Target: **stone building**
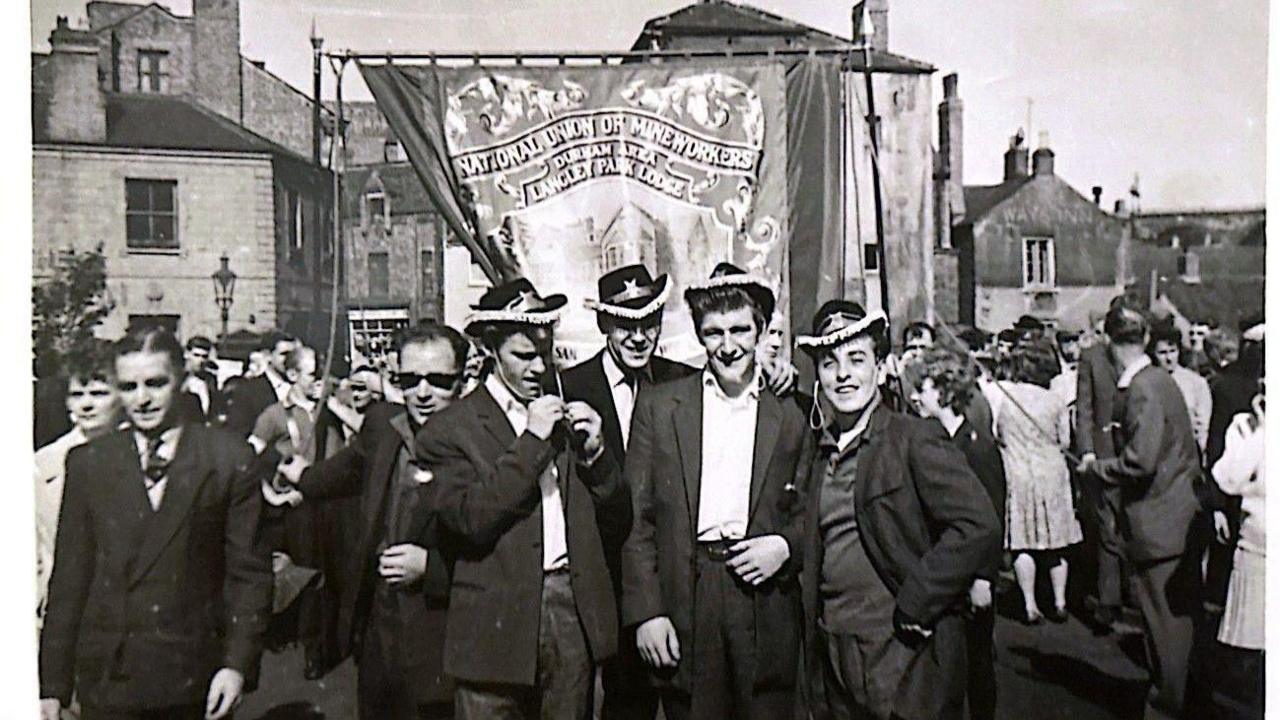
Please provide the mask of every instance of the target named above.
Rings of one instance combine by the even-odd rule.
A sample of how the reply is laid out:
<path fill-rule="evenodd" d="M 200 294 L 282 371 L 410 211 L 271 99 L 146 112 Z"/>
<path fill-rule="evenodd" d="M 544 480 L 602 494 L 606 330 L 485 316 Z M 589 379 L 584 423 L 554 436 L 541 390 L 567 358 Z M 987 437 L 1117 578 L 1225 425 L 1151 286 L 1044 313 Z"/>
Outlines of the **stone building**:
<path fill-rule="evenodd" d="M 1085 198 L 1055 172 L 1055 154 L 1045 145 L 1031 155 L 1019 131 L 1004 156 L 1004 179 L 999 185 L 963 185 L 963 214 L 950 232 L 956 264 L 956 304 L 959 321 L 992 332 L 1011 326 L 1023 314 L 1033 315 L 1049 325 L 1081 329 L 1089 322 L 1089 312 L 1107 308 L 1109 301 L 1125 287 L 1129 225 L 1123 218 L 1106 212 L 1098 205 L 1099 189 L 1092 200 Z"/>
<path fill-rule="evenodd" d="M 211 278 L 224 254 L 237 277 L 228 329 L 258 331 L 279 326 L 322 348 L 327 343 L 334 259 L 332 237 L 332 174 L 310 161 L 311 106 L 304 96 L 240 56 L 238 4 L 233 0 L 193 0 L 191 17 L 177 17 L 159 5 L 94 2 L 88 4 L 89 29 L 73 29 L 62 17 L 50 36 L 51 52 L 32 56 L 33 167 L 33 273 L 36 283 L 50 272 L 52 258 L 61 250 L 104 248 L 108 287 L 117 307 L 101 328 L 104 335 L 118 335 L 132 322 L 160 323 L 174 328 L 184 338 L 197 333 L 215 337 L 222 330 Z"/>
<path fill-rule="evenodd" d="M 385 162 L 349 169 L 343 176 L 343 242 L 345 278 L 345 307 L 352 363 L 366 362 L 386 349 L 393 330 L 423 318 L 441 318 L 443 302 L 442 254 L 445 225 L 411 166 L 406 162 Z"/>

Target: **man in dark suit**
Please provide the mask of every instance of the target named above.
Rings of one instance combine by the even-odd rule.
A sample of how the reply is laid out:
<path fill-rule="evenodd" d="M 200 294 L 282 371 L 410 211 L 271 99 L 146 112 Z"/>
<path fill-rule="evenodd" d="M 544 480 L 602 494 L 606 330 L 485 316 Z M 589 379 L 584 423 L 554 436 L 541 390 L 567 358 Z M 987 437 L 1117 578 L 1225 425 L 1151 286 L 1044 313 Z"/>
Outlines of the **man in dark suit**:
<path fill-rule="evenodd" d="M 858 303 L 836 300 L 825 303 L 814 318 L 814 333 L 796 340 L 814 359 L 820 390 L 818 402 L 825 418 L 809 484 L 802 577 L 808 710 L 818 718 L 958 718 L 964 708 L 966 645 L 960 606 L 977 579 L 988 575 L 1001 544 L 1000 522 L 986 492 L 941 424 L 893 412 L 882 403 L 878 383 L 890 348 L 883 312 L 868 313 Z"/>
<path fill-rule="evenodd" d="M 1200 574 L 1198 553 L 1187 552 L 1192 522 L 1199 509 L 1193 486 L 1200 472 L 1199 452 L 1182 394 L 1168 373 L 1152 365 L 1145 351 L 1149 327 L 1143 314 L 1120 304 L 1108 312 L 1104 325 L 1113 361 L 1122 369 L 1117 384 L 1119 394 L 1115 410 L 1118 455 L 1114 458 L 1083 461 L 1080 471 L 1093 473 L 1121 490 L 1121 535 L 1127 560 L 1132 564 L 1133 592 L 1143 618 L 1151 683 L 1144 718 L 1182 718 L 1195 619 L 1199 610 Z"/>
<path fill-rule="evenodd" d="M 473 392 L 433 417 L 419 436 L 420 457 L 435 477 L 427 488 L 428 505 L 442 527 L 441 547 L 454 564 L 445 643 L 445 670 L 456 679 L 455 712 L 458 719 L 504 718 L 583 719 L 589 717 L 595 666 L 616 652 L 617 612 L 601 540 L 601 526 L 626 530 L 631 503 L 617 468 L 605 451 L 600 415 L 587 404 L 552 395 L 552 329 L 565 300 L 563 294 L 542 298 L 523 277 L 486 291 L 466 328 L 492 359 L 492 371 Z"/>
<path fill-rule="evenodd" d="M 799 640 L 798 587 L 794 572 L 798 567 L 809 432 L 797 404 L 781 400 L 764 385 L 755 350 L 775 306 L 773 293 L 763 280 L 721 263 L 708 281 L 691 285 L 685 292 L 698 338 L 709 356 L 704 372 L 654 387 L 639 396 L 623 473 L 634 501 L 634 527 L 623 548 L 623 623 L 636 628 L 637 649 L 662 686 L 663 708 L 667 718 L 780 718 L 792 713 Z"/>
<path fill-rule="evenodd" d="M 70 452 L 47 612 L 40 648 L 42 716 L 51 720 L 76 694 L 82 706 L 82 718 L 214 719 L 226 717 L 256 678 L 262 638 L 271 609 L 272 589 L 270 557 L 257 537 L 261 500 L 257 483 L 245 472 L 253 454 L 247 444 L 222 430 L 176 421 L 173 404 L 182 370 L 182 348 L 166 330 L 151 328 L 132 332 L 116 347 L 115 370 L 121 401 L 133 428 L 108 434 Z"/>
<path fill-rule="evenodd" d="M 278 402 L 283 402 L 289 391 L 291 385 L 286 376 L 286 358 L 298 345 L 297 340 L 282 333 L 272 332 L 265 337 L 259 351 L 269 354 L 269 360 L 262 374 L 237 383 L 229 394 L 226 401 L 226 428 L 239 436 L 248 438 L 259 416 L 267 407 Z"/>
<path fill-rule="evenodd" d="M 661 332 L 663 307 L 670 289 L 666 274 L 653 279 L 644 265 L 629 265 L 607 273 L 598 280 L 599 300 L 586 303 L 597 315 L 597 324 L 605 339 L 605 349 L 562 374 L 566 399 L 584 401 L 601 414 L 605 452 L 618 468 L 623 465 L 637 395 L 645 388 L 697 372 L 693 367 L 654 355 Z M 645 668 L 636 650 L 634 630 L 620 629 L 618 655 L 604 664 L 602 675 L 604 694 L 602 714 L 605 720 L 624 718 L 651 720 L 656 716 L 659 696 L 647 681 Z M 621 595 L 621 548 L 628 528 L 601 527 L 605 553 L 616 597 Z"/>
<path fill-rule="evenodd" d="M 220 417 L 225 418 L 225 404 L 215 376 L 208 368 L 214 343 L 204 336 L 193 336 L 187 341 L 184 356 L 184 375 L 180 387 L 181 392 L 178 399 L 184 420 L 204 424 L 216 423 Z"/>
<path fill-rule="evenodd" d="M 311 467 L 297 456 L 278 469 L 295 484 L 307 503 L 359 495 L 361 499 L 356 542 L 341 574 L 330 578 L 339 597 L 336 634 L 340 659 L 355 653 L 358 667 L 357 689 L 360 720 L 414 720 L 452 716 L 453 688 L 443 673 L 443 649 L 448 591 L 448 571 L 440 553 L 428 550 L 436 545 L 435 521 L 422 504 L 422 490 L 431 480 L 430 470 L 419 458 L 415 437 L 431 416 L 451 405 L 460 391 L 467 343 L 456 330 L 427 321 L 397 336 L 398 373 L 393 378 L 404 394 L 405 405 L 378 402 L 368 407 L 359 435 L 337 454 Z"/>
<path fill-rule="evenodd" d="M 1096 572 L 1097 602 L 1092 619 L 1097 632 L 1110 632 L 1122 603 L 1121 547 L 1117 528 L 1120 504 L 1120 488 L 1102 481 L 1097 475 L 1082 473 L 1077 475 L 1087 511 L 1086 531 L 1097 552 Z M 1076 395 L 1074 438 L 1076 454 L 1083 459 L 1108 459 L 1116 456 L 1111 432 L 1118 374 L 1111 358 L 1104 335 L 1100 340 L 1082 350 L 1079 356 Z M 1123 301 L 1122 295 L 1112 302 L 1113 307 Z"/>

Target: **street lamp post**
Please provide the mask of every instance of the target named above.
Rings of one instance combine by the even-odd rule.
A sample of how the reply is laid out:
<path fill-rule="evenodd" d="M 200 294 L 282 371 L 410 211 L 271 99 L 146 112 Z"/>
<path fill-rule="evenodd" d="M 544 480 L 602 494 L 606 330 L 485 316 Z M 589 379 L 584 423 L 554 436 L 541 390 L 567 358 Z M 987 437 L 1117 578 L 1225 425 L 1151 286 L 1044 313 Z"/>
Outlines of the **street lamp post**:
<path fill-rule="evenodd" d="M 233 302 L 234 287 L 237 276 L 229 267 L 229 258 L 224 252 L 220 258 L 220 268 L 211 276 L 214 283 L 215 293 L 215 301 L 220 311 L 221 323 L 221 334 L 219 338 L 227 336 L 228 328 L 229 310 Z"/>

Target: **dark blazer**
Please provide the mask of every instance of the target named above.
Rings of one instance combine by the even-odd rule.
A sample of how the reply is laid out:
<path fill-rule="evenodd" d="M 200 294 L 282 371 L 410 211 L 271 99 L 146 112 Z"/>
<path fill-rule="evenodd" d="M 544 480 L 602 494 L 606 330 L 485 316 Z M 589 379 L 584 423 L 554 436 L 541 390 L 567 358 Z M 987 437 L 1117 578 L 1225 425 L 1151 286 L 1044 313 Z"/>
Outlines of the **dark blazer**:
<path fill-rule="evenodd" d="M 717 441 L 702 435 L 703 375 L 699 373 L 655 387 L 640 395 L 635 411 L 623 475 L 633 495 L 633 528 L 623 547 L 623 624 L 631 626 L 659 616 L 669 617 L 685 649 L 694 637 L 694 571 L 703 443 Z M 794 570 L 801 565 L 804 498 L 809 472 L 811 434 L 799 406 L 760 390 L 750 491 L 747 537 L 780 534 L 790 545 L 791 557 L 776 576 L 754 590 L 757 657 L 770 659 L 757 667 L 755 685 L 776 688 L 793 688 L 799 651 L 799 590 Z M 673 675 L 664 674 L 658 681 L 685 690 L 691 690 L 691 655 L 687 652 Z"/>
<path fill-rule="evenodd" d="M 279 400 L 269 379 L 264 374 L 241 381 L 234 386 L 226 400 L 226 428 L 241 437 L 248 438 L 258 417 L 265 409 Z"/>
<path fill-rule="evenodd" d="M 1098 458 L 1110 458 L 1115 456 L 1116 452 L 1110 427 L 1112 423 L 1118 373 L 1111 359 L 1106 345 L 1100 342 L 1082 350 L 1078 366 L 1075 438 L 1079 454 L 1095 453 Z"/>
<path fill-rule="evenodd" d="M 858 461 L 855 494 L 858 533 L 873 568 L 895 598 L 897 612 L 935 631 L 922 653 L 927 655 L 913 664 L 898 695 L 912 707 L 894 707 L 895 715 L 907 718 L 939 717 L 938 711 L 951 693 L 962 692 L 965 640 L 958 613 L 961 601 L 974 578 L 990 568 L 990 558 L 1000 553 L 1003 537 L 990 499 L 941 424 L 894 412 L 882 404 L 872 412 Z M 822 479 L 826 470 L 826 457 L 813 460 L 802 578 L 807 677 L 818 685 L 809 687 L 819 697 L 826 648 L 817 639 L 820 599 L 817 595 L 824 552 L 818 518 Z"/>
<path fill-rule="evenodd" d="M 381 402 L 368 407 L 361 430 L 348 445 L 329 458 L 310 467 L 303 474 L 298 487 L 308 501 L 359 496 L 360 506 L 355 534 L 358 539 L 341 560 L 338 576 L 328 579 L 338 587 L 337 633 L 338 661 L 350 655 L 368 627 L 373 593 L 381 580 L 377 572 L 377 547 L 407 543 L 434 549 L 437 535 L 435 518 L 424 508 L 425 492 L 401 495 L 401 536 L 386 537 L 386 521 L 390 500 L 404 438 L 395 425 L 407 430 L 410 424 L 404 406 Z M 448 569 L 439 551 L 428 552 L 427 571 L 419 586 L 402 591 L 416 601 L 399 603 L 399 620 L 404 639 L 402 654 L 426 700 L 442 702 L 452 700 L 452 687 L 443 676 L 443 655 L 441 651 L 449 586 Z"/>
<path fill-rule="evenodd" d="M 995 514 L 1000 526 L 1000 536 L 1003 543 L 1006 506 L 1007 482 L 1001 453 L 986 425 L 987 432 L 983 432 L 983 426 L 975 426 L 966 419 L 960 426 L 952 439 L 960 448 L 968 462 L 969 468 L 973 471 L 991 499 Z M 1003 553 L 998 549 L 991 554 L 991 561 L 985 571 L 978 574 L 981 578 L 996 581 Z"/>
<path fill-rule="evenodd" d="M 158 512 L 150 508 L 134 437 L 130 431 L 117 431 L 72 450 L 66 461 L 66 479 L 46 620 L 40 642 L 41 697 L 58 697 L 67 706 L 74 689 L 82 704 L 102 707 L 147 708 L 204 702 L 212 675 L 223 666 L 243 672 L 249 689 L 255 686 L 262 639 L 271 612 L 272 580 L 270 553 L 257 537 L 261 504 L 260 487 L 244 472 L 253 454 L 247 444 L 223 430 L 185 423 Z"/>
<path fill-rule="evenodd" d="M 483 385 L 432 418 L 418 435 L 419 456 L 435 475 L 427 488 L 428 506 L 442 526 L 441 545 L 454 565 L 445 646 L 445 670 L 456 679 L 474 683 L 536 684 L 541 599 L 543 584 L 540 474 L 550 463 L 556 462 L 564 511 L 572 588 L 579 618 L 595 663 L 614 655 L 617 638 L 617 610 L 602 547 L 600 525 L 627 527 L 630 504 L 618 469 L 606 452 L 589 469 L 574 463 L 558 431 L 548 443 L 527 432 L 516 437 L 503 411 Z"/>
<path fill-rule="evenodd" d="M 1199 509 L 1194 487 L 1200 472 L 1200 455 L 1184 400 L 1170 374 L 1157 367 L 1149 366 L 1138 372 L 1115 408 L 1119 453 L 1117 457 L 1100 460 L 1094 470 L 1104 481 L 1120 487 L 1122 514 L 1119 531 L 1126 544 L 1126 557 L 1135 562 L 1156 561 L 1180 556 L 1185 549 L 1189 525 Z"/>

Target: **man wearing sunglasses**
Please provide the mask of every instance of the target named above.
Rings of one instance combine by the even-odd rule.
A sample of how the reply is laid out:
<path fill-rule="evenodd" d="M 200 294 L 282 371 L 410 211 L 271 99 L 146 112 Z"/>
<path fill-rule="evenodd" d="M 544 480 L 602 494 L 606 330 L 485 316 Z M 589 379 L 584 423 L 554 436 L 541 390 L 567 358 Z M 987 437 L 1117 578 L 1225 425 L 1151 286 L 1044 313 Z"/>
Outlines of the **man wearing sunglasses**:
<path fill-rule="evenodd" d="M 448 594 L 448 572 L 440 553 L 427 550 L 435 545 L 435 522 L 426 509 L 423 491 L 433 479 L 429 467 L 422 462 L 415 437 L 429 418 L 450 405 L 459 395 L 467 343 L 456 330 L 433 322 L 423 322 L 403 332 L 395 341 L 400 370 L 391 378 L 404 395 L 404 405 L 376 401 L 368 406 L 360 432 L 342 451 L 313 467 L 296 457 L 278 468 L 295 485 L 307 502 L 359 496 L 362 508 L 352 555 L 362 561 L 345 563 L 345 571 L 330 578 L 340 596 L 336 633 L 339 656 L 356 655 L 359 716 L 362 720 L 391 720 L 450 717 L 453 690 L 442 670 L 442 650 Z"/>
<path fill-rule="evenodd" d="M 567 299 L 562 295 L 543 297 L 522 277 L 486 291 L 466 327 L 491 359 L 492 370 L 474 391 L 431 421 L 419 438 L 424 458 L 436 477 L 427 490 L 430 505 L 443 529 L 443 547 L 454 562 L 445 647 L 445 670 L 456 680 L 455 717 L 459 720 L 498 718 L 588 718 L 595 665 L 614 654 L 618 627 L 616 607 L 601 540 L 601 527 L 627 532 L 631 499 L 621 482 L 619 469 L 604 448 L 601 416 L 587 403 L 562 399 L 551 360 L 553 327 Z"/>

